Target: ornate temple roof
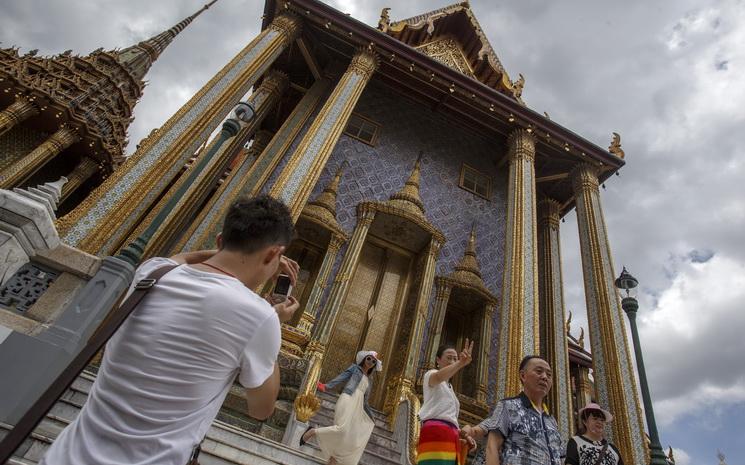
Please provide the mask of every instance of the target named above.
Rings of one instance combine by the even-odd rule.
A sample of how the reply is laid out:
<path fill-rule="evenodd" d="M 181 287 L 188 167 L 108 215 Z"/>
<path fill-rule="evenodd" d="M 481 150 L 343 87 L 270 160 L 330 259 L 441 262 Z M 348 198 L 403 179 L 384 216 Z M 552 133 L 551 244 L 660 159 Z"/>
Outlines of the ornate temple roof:
<path fill-rule="evenodd" d="M 516 83 L 512 82 L 483 31 L 467 1 L 451 5 L 409 18 L 391 22 L 387 15 L 390 8 L 383 9 L 378 28 L 387 34 L 450 67 L 488 86 L 501 91 L 519 100 L 524 80 L 520 78 Z"/>
<path fill-rule="evenodd" d="M 66 122 L 80 134 L 83 144 L 93 157 L 112 170 L 124 160 L 124 153 L 127 143 L 127 129 L 132 120 L 133 109 L 142 94 L 145 85 L 143 80 L 151 65 L 179 33 L 204 11 L 218 0 L 213 0 L 200 10 L 169 29 L 147 40 L 121 50 L 108 50 L 98 49 L 86 56 L 74 55 L 70 49 L 58 55 L 45 57 L 37 56 L 37 50 L 33 50 L 24 55 L 20 55 L 17 48 L 0 48 L 0 88 L 4 88 L 5 93 L 28 97 L 40 110 L 40 124 L 44 130 L 56 129 L 55 125 Z"/>

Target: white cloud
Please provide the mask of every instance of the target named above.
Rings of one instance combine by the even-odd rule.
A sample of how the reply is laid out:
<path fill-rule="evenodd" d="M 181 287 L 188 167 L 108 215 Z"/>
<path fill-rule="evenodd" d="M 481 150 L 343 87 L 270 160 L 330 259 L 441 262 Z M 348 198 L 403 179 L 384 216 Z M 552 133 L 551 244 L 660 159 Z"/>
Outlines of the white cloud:
<path fill-rule="evenodd" d="M 659 295 L 656 307 L 651 312 L 639 314 L 640 337 L 655 405 L 656 418 L 662 426 L 669 425 L 683 416 L 700 414 L 706 409 L 710 428 L 715 431 L 718 425 L 717 410 L 745 401 L 745 361 L 741 358 L 745 350 L 745 340 L 741 332 L 745 325 L 745 314 L 742 310 L 745 299 L 745 264 L 715 254 L 710 260 L 702 263 L 690 258 L 679 263 L 671 286 Z"/>
<path fill-rule="evenodd" d="M 675 460 L 676 465 L 691 465 L 692 461 L 690 456 L 685 450 L 677 448 L 673 448 L 673 453 Z"/>

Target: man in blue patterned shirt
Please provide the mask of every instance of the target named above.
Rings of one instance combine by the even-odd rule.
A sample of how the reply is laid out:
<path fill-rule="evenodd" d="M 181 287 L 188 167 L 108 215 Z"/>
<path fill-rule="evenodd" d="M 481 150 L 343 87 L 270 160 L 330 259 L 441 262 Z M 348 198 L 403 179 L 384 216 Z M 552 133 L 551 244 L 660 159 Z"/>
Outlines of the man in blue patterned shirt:
<path fill-rule="evenodd" d="M 516 397 L 500 400 L 491 415 L 475 427 L 466 426 L 462 429 L 467 435 L 477 438 L 488 436 L 485 454 L 480 453 L 473 464 L 500 465 L 561 465 L 564 449 L 556 420 L 546 410 L 543 403 L 552 385 L 552 372 L 548 363 L 539 356 L 532 355 L 524 357 L 520 365 L 520 377 L 524 390 Z"/>

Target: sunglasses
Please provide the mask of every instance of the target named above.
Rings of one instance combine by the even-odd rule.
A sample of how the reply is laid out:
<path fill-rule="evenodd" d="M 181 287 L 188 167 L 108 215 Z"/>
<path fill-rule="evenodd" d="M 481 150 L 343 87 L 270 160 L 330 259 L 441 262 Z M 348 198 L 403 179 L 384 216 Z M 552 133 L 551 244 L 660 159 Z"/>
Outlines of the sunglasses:
<path fill-rule="evenodd" d="M 370 362 L 368 361 L 372 361 L 377 360 L 374 357 L 370 356 L 366 356 L 364 360 Z"/>

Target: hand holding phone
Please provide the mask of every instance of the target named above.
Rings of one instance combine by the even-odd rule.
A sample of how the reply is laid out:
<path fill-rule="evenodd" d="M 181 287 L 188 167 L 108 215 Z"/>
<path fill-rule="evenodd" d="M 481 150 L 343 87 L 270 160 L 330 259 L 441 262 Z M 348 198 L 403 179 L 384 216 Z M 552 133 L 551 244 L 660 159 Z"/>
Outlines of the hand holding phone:
<path fill-rule="evenodd" d="M 274 303 L 280 303 L 285 301 L 290 296 L 292 289 L 292 282 L 290 276 L 283 274 L 279 274 L 276 281 L 271 296 L 271 298 Z"/>

